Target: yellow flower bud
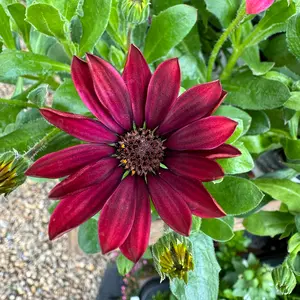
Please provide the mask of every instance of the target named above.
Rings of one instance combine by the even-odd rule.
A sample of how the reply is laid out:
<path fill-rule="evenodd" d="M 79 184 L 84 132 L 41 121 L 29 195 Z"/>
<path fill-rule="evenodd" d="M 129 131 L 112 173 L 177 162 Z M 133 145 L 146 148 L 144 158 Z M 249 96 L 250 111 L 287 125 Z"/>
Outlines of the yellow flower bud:
<path fill-rule="evenodd" d="M 150 1 L 148 0 L 123 0 L 121 3 L 121 11 L 123 12 L 125 19 L 129 22 L 134 24 L 138 24 L 142 23 L 146 21 L 149 15 L 149 11 Z"/>

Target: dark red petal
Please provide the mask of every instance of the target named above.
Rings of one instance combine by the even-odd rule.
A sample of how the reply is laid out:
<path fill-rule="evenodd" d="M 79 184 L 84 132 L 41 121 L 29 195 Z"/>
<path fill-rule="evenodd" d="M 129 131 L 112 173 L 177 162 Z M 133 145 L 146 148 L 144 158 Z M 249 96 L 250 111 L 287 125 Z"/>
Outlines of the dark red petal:
<path fill-rule="evenodd" d="M 226 215 L 225 213 L 215 200 L 207 191 L 202 184 L 198 181 L 192 180 L 176 175 L 171 172 L 166 170 L 162 170 L 161 175 L 160 173 L 161 178 L 171 185 L 174 184 L 174 187 L 178 193 L 180 193 L 185 200 L 191 210 L 193 214 L 203 218 L 215 218 L 222 217 Z"/>
<path fill-rule="evenodd" d="M 140 176 L 136 176 L 135 181 L 135 185 L 134 189 L 135 193 L 136 209 L 133 226 L 125 242 L 120 247 L 121 252 L 129 259 L 136 263 L 139 260 L 146 250 L 149 242 L 150 229 L 151 223 L 151 214 L 149 194 L 146 185 L 144 181 Z"/>
<path fill-rule="evenodd" d="M 49 195 L 49 198 L 57 199 L 68 196 L 68 195 L 85 189 L 90 186 L 105 180 L 118 165 L 118 160 L 114 158 L 105 158 L 100 160 L 95 163 L 88 165 L 82 169 L 66 178 L 52 189 Z"/>
<path fill-rule="evenodd" d="M 126 64 L 124 68 L 124 71 L 122 76 L 128 89 L 130 95 L 133 113 L 133 116 L 135 123 L 138 127 L 142 127 L 145 119 L 144 115 L 146 98 L 147 96 L 147 91 L 149 83 L 151 77 L 151 73 L 147 63 L 140 50 L 133 45 L 131 45 L 129 51 Z"/>
<path fill-rule="evenodd" d="M 132 176 L 127 176 L 120 184 L 113 194 L 111 196 L 103 208 L 99 221 L 99 226 L 98 230 L 100 245 L 101 245 L 102 253 L 104 254 L 119 247 L 124 243 L 128 236 L 131 230 L 133 225 L 136 207 L 135 189 L 135 178 Z"/>
<path fill-rule="evenodd" d="M 55 152 L 46 155 L 37 160 L 25 173 L 28 176 L 48 178 L 58 178 L 66 176 L 77 171 L 87 165 L 97 161 L 102 158 L 113 154 L 115 148 L 105 145 L 82 144 L 71 147 Z"/>
<path fill-rule="evenodd" d="M 222 87 L 219 81 L 215 81 L 198 85 L 188 90 L 179 97 L 174 103 L 158 130 L 159 134 L 166 134 L 174 131 L 189 124 L 194 121 L 209 115 L 220 105 L 227 93 L 222 94 Z"/>
<path fill-rule="evenodd" d="M 177 174 L 182 176 L 191 178 L 202 181 L 211 181 L 219 179 L 223 177 L 224 173 L 221 167 L 215 161 L 207 159 L 208 158 L 202 157 L 196 153 L 192 153 L 172 151 L 168 151 L 165 159 L 164 163 L 168 168 L 170 170 Z"/>
<path fill-rule="evenodd" d="M 88 65 L 86 62 L 75 56 L 74 56 L 72 61 L 71 72 L 73 81 L 76 89 L 80 97 L 89 110 L 106 126 L 111 130 L 120 134 L 124 133 L 124 129 L 119 126 L 110 115 L 107 110 L 100 102 L 95 92 L 93 82 Z"/>
<path fill-rule="evenodd" d="M 232 146 L 227 144 L 224 144 L 212 150 L 201 150 L 195 152 L 197 153 L 203 157 L 205 157 L 209 159 L 215 159 L 230 158 L 239 156 L 241 154 L 240 150 Z"/>
<path fill-rule="evenodd" d="M 98 57 L 90 54 L 87 54 L 88 63 L 92 76 L 96 93 L 100 101 L 108 110 L 111 115 L 118 124 L 126 130 L 130 130 L 132 127 L 132 112 L 130 98 L 127 88 L 124 81 L 121 76 L 109 63 Z"/>
<path fill-rule="evenodd" d="M 51 240 L 76 227 L 83 223 L 100 211 L 107 200 L 113 192 L 121 180 L 122 172 L 122 168 L 116 168 L 109 178 L 97 185 L 95 185 L 74 196 L 70 196 L 65 198 L 58 204 L 51 217 L 49 225 L 49 236 Z"/>
<path fill-rule="evenodd" d="M 192 221 L 191 212 L 186 202 L 186 196 L 178 193 L 172 186 L 177 184 L 174 182 L 170 185 L 158 176 L 148 176 L 148 184 L 151 198 L 156 209 L 161 218 L 165 221 L 166 224 L 174 230 L 183 235 L 188 236 L 190 232 L 191 226 Z"/>
<path fill-rule="evenodd" d="M 145 115 L 147 127 L 152 129 L 156 128 L 160 124 L 167 114 L 171 106 L 176 99 L 178 95 L 180 87 L 180 78 L 181 80 L 180 69 L 178 59 L 170 59 L 160 64 L 154 73 L 150 81 L 147 94 L 146 106 L 145 111 Z"/>
<path fill-rule="evenodd" d="M 109 143 L 117 141 L 117 136 L 110 131 L 99 122 L 97 121 L 80 115 L 63 112 L 56 110 L 46 108 L 48 109 L 39 109 L 44 118 L 52 124 L 57 127 L 71 135 L 81 140 L 94 143 Z"/>
<path fill-rule="evenodd" d="M 225 142 L 233 133 L 238 123 L 228 118 L 220 116 L 213 116 L 205 118 L 196 121 L 180 129 L 171 135 L 169 139 L 167 140 L 165 145 L 169 148 L 175 150 L 208 150 L 213 149 L 219 146 Z"/>

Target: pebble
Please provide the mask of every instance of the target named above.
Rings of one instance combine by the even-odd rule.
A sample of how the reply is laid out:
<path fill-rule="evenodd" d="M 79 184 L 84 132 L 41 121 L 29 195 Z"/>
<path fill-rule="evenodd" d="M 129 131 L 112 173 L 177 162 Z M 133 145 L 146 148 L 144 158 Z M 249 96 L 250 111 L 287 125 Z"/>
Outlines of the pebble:
<path fill-rule="evenodd" d="M 106 266 L 107 258 L 99 254 L 91 256 L 75 253 L 70 253 L 68 237 L 66 235 L 52 242 L 48 240 L 47 230 L 49 219 L 49 214 L 47 209 L 51 202 L 47 198 L 47 194 L 53 186 L 53 182 L 43 183 L 38 183 L 27 180 L 27 182 L 5 198 L 0 195 L 0 300 L 65 300 L 88 300 L 95 299 L 98 291 L 100 282 Z"/>

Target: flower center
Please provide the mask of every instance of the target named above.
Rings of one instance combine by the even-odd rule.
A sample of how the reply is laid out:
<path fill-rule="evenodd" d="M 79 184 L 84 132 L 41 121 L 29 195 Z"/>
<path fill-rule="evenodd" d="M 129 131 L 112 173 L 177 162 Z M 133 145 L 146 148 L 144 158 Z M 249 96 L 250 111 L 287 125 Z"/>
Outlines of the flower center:
<path fill-rule="evenodd" d="M 150 172 L 155 173 L 159 168 L 164 156 L 164 150 L 163 141 L 159 137 L 155 135 L 153 130 L 140 128 L 127 133 L 121 137 L 117 147 L 118 147 L 116 153 L 117 157 L 120 161 L 122 166 L 127 170 L 132 172 L 132 175 L 136 174 L 140 176 L 145 176 Z"/>

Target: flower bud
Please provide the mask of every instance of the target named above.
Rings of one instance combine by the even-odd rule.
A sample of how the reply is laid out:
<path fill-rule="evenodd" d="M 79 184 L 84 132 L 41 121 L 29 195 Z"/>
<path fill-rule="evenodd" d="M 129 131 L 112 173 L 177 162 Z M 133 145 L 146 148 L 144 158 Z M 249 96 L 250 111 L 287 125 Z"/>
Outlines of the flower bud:
<path fill-rule="evenodd" d="M 26 176 L 23 174 L 28 167 L 28 161 L 24 157 L 20 156 L 17 152 L 11 151 L 0 154 L 0 195 L 2 194 L 7 195 L 15 189 L 20 185 L 26 180 Z"/>
<path fill-rule="evenodd" d="M 188 279 L 188 272 L 194 269 L 194 266 L 192 250 L 192 245 L 190 241 L 186 238 L 175 233 L 169 233 L 158 240 L 158 241 L 152 248 L 152 253 L 155 267 L 160 275 L 162 280 L 167 276 L 171 279 L 177 278 L 183 280 L 187 285 Z"/>
<path fill-rule="evenodd" d="M 276 289 L 284 295 L 291 294 L 297 283 L 296 278 L 294 274 L 290 268 L 286 265 L 284 264 L 272 270 L 272 277 L 276 287 Z"/>
<path fill-rule="evenodd" d="M 146 21 L 149 15 L 149 11 L 150 1 L 148 0 L 123 0 L 121 3 L 121 10 L 123 13 L 126 19 L 129 23 L 138 24 L 142 23 Z"/>

